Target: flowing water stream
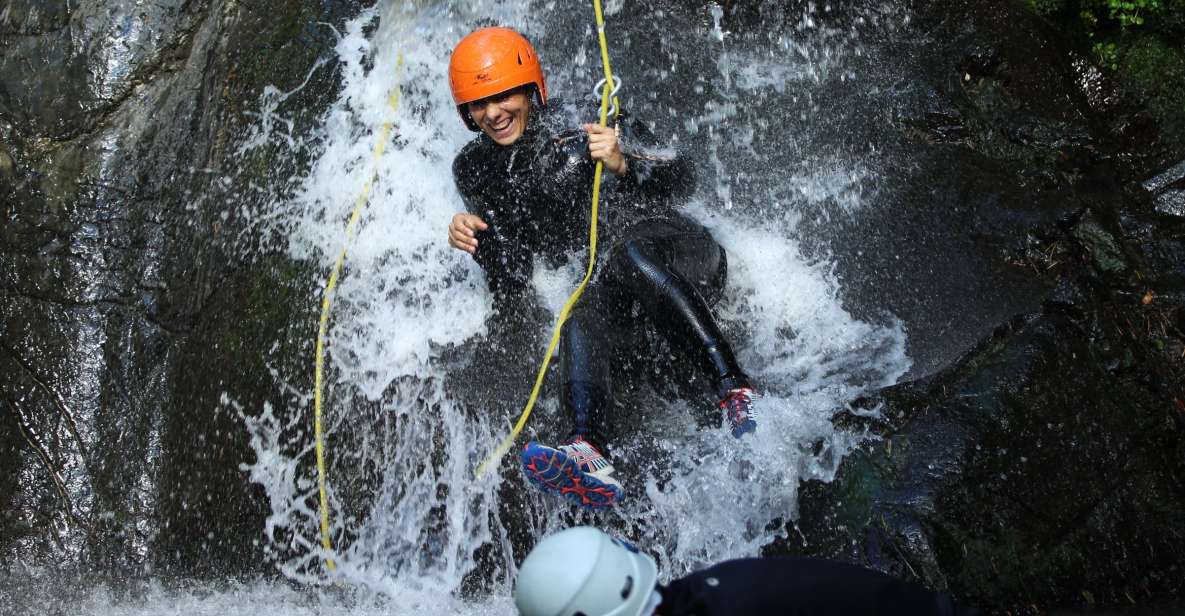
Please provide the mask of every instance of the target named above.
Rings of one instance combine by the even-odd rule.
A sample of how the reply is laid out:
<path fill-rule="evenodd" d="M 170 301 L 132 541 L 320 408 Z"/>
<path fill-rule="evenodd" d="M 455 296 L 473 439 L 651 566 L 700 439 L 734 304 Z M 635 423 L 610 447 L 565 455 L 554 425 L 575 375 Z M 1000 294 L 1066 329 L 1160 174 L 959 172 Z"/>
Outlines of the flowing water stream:
<path fill-rule="evenodd" d="M 244 211 L 256 234 L 286 237 L 289 257 L 316 263 L 327 273 L 346 239 L 343 226 L 369 177 L 376 178 L 335 297 L 328 346 L 327 435 L 333 552 L 320 549 L 309 392 L 293 388 L 291 408 L 241 409 L 258 460 L 245 470 L 268 494 L 272 512 L 260 534 L 276 567 L 305 591 L 265 583 L 182 594 L 161 588 L 132 603 L 96 591 L 81 612 L 101 614 L 510 614 L 514 567 L 537 537 L 576 523 L 595 524 L 622 534 L 659 559 L 665 580 L 717 560 L 757 554 L 795 515 L 798 483 L 807 478 L 830 479 L 845 454 L 867 435 L 837 429 L 829 418 L 860 394 L 893 383 L 910 369 L 903 330 L 890 315 L 876 323 L 857 320 L 844 308 L 844 290 L 823 250 L 806 250 L 804 218 L 825 229 L 826 219 L 877 206 L 878 165 L 858 113 L 839 92 L 855 89 L 874 99 L 885 78 L 861 38 L 870 24 L 883 31 L 909 21 L 901 10 L 872 4 L 836 17 L 826 4 L 761 5 L 763 30 L 742 38 L 727 31 L 723 9 L 713 4 L 607 2 L 608 35 L 625 106 L 697 161 L 700 185 L 685 211 L 712 229 L 729 254 L 728 292 L 717 310 L 745 365 L 764 389 L 761 430 L 740 442 L 702 419 L 711 400 L 688 393 L 679 370 L 661 367 L 621 396 L 627 416 L 612 450 L 632 498 L 611 512 L 590 515 L 528 490 L 512 458 L 490 476 L 475 479 L 473 470 L 515 420 L 541 356 L 550 314 L 534 340 L 504 341 L 485 329 L 492 305 L 479 268 L 444 242 L 448 219 L 462 207 L 451 177 L 451 158 L 471 136 L 458 119 L 445 82 L 448 53 L 464 33 L 491 22 L 525 31 L 542 55 L 552 95 L 568 102 L 575 122 L 591 120 L 596 107 L 587 94 L 601 75 L 591 4 L 482 2 L 381 2 L 338 33 L 342 91 L 313 136 L 288 133 L 286 93 L 272 91 L 260 102 L 259 121 L 242 150 L 278 144 L 313 158 L 310 170 L 260 210 Z M 534 282 L 552 316 L 579 279 L 583 255 L 574 255 L 571 267 L 539 271 Z M 548 389 L 527 431 L 554 440 L 565 423 Z M 389 120 L 394 132 L 382 156 L 374 156 L 375 139 Z M 402 94 L 396 110 L 387 103 L 392 87 Z M 338 568 L 328 575 L 320 563 L 332 555 Z M 276 370 L 281 383 L 300 380 Z"/>

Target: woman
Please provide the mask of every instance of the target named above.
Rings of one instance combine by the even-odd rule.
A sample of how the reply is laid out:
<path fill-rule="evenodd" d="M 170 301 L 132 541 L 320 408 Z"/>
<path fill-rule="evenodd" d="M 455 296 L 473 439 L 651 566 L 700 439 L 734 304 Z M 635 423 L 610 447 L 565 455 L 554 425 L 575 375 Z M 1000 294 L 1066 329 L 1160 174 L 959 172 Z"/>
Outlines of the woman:
<path fill-rule="evenodd" d="M 498 313 L 511 314 L 530 303 L 530 280 L 535 257 L 557 265 L 586 247 L 591 189 L 596 161 L 616 177 L 616 186 L 607 191 L 599 229 L 606 255 L 566 324 L 561 341 L 562 406 L 571 417 L 574 427 L 564 443 L 555 448 L 528 442 L 521 456 L 529 480 L 546 491 L 557 492 L 586 507 L 609 506 L 625 494 L 604 454 L 612 399 L 609 367 L 616 342 L 610 338 L 637 303 L 668 340 L 699 358 L 705 375 L 715 387 L 734 436 L 756 429 L 752 404 L 756 395 L 710 312 L 709 303 L 718 299 L 724 286 L 726 267 L 724 251 L 703 227 L 675 212 L 673 200 L 688 196 L 694 188 L 693 168 L 681 155 L 661 155 L 643 147 L 649 136 L 642 125 L 625 126 L 628 148 L 622 149 L 619 130 L 586 123 L 581 130 L 571 130 L 549 102 L 544 77 L 535 50 L 524 37 L 507 28 L 485 28 L 469 34 L 457 45 L 450 60 L 449 79 L 457 109 L 466 126 L 481 134 L 462 149 L 453 163 L 454 179 L 468 211 L 454 216 L 449 226 L 449 245 L 470 253 L 486 274 Z"/>

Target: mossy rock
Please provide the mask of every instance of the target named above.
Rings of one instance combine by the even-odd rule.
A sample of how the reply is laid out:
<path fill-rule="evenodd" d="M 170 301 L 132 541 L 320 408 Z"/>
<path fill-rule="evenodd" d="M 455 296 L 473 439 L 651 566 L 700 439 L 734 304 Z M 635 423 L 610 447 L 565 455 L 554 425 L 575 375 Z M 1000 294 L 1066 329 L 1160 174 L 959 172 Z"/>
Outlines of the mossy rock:
<path fill-rule="evenodd" d="M 1075 318 L 1056 310 L 1017 320 L 997 331 L 960 365 L 927 381 L 900 385 L 883 393 L 886 421 L 901 424 L 845 461 L 834 485 L 809 483 L 802 490 L 801 544 L 778 545 L 773 552 L 807 553 L 854 561 L 953 592 L 962 602 L 998 610 L 1067 609 L 1152 603 L 1180 596 L 1184 570 L 1175 556 L 1185 550 L 1185 532 L 1178 523 L 1184 514 L 1185 416 L 1173 407 L 1182 381 L 1181 367 L 1163 366 L 1163 355 L 1149 346 L 1141 353 L 1141 339 L 1126 324 L 1129 308 L 1101 304 L 1089 317 Z M 1127 356 L 1127 362 L 1111 361 L 1116 355 Z"/>
<path fill-rule="evenodd" d="M 182 345 L 172 380 L 173 408 L 165 418 L 161 479 L 157 489 L 159 528 L 153 551 L 159 569 L 220 577 L 257 571 L 266 561 L 262 552 L 261 530 L 269 507 L 261 488 L 250 482 L 239 466 L 254 459 L 241 415 L 256 415 L 267 405 L 280 410 L 302 406 L 285 393 L 288 386 L 311 390 L 311 360 L 318 302 L 316 273 L 309 265 L 278 256 L 268 256 L 223 278 Z M 273 370 L 286 375 L 308 375 L 307 382 L 277 383 L 271 375 Z"/>
<path fill-rule="evenodd" d="M 1118 73 L 1126 80 L 1135 85 L 1148 96 L 1148 108 L 1159 123 L 1165 140 L 1185 143 L 1185 51 L 1166 42 L 1161 37 L 1153 35 L 1131 36 L 1122 44 L 1118 52 Z"/>

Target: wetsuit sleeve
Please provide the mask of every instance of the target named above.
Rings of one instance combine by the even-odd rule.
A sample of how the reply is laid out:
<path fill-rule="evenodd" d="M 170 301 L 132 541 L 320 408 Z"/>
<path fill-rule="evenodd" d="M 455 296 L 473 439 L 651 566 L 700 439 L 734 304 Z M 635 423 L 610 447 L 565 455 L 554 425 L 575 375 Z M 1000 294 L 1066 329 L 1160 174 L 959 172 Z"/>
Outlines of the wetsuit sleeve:
<path fill-rule="evenodd" d="M 480 217 L 488 225 L 488 229 L 476 233 L 478 246 L 473 258 L 485 273 L 490 291 L 494 297 L 495 307 L 499 311 L 522 300 L 530 287 L 533 265 L 530 253 L 526 246 L 513 235 L 513 225 L 503 217 L 491 200 L 484 196 L 476 179 L 481 176 L 463 153 L 458 156 L 453 165 L 454 179 L 467 211 Z"/>
<path fill-rule="evenodd" d="M 681 199 L 690 196 L 695 190 L 695 166 L 683 155 L 670 146 L 660 143 L 644 123 L 624 114 L 618 123 L 621 128 L 620 146 L 628 162 L 627 174 L 621 179 L 648 197 Z"/>
<path fill-rule="evenodd" d="M 792 558 L 766 558 L 728 561 L 673 581 L 659 591 L 664 599 L 657 612 L 661 616 L 690 614 L 718 616 L 745 616 L 755 614 L 771 616 L 794 616 L 805 614 L 824 616 L 846 616 L 896 614 L 916 616 L 983 616 L 979 610 L 957 605 L 950 596 L 864 568 L 820 559 Z"/>

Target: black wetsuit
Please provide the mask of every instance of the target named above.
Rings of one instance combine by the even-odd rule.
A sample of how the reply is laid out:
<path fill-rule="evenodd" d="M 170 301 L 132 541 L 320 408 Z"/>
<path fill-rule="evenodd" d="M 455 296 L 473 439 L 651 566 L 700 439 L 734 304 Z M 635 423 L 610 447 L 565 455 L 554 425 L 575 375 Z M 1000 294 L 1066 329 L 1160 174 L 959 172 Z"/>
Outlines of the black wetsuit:
<path fill-rule="evenodd" d="M 748 384 L 708 307 L 721 296 L 726 273 L 725 253 L 705 228 L 675 211 L 674 200 L 690 195 L 694 188 L 694 167 L 680 155 L 659 152 L 644 125 L 627 120 L 622 122 L 621 148 L 629 163 L 626 175 L 615 179 L 605 172 L 599 230 L 598 269 L 566 324 L 561 343 L 562 403 L 574 419 L 573 435 L 580 435 L 602 449 L 607 435 L 607 413 L 611 399 L 609 364 L 615 318 L 626 316 L 635 301 L 674 344 L 689 345 L 720 392 Z M 478 246 L 474 257 L 485 273 L 499 313 L 512 314 L 533 301 L 528 293 L 536 256 L 555 267 L 587 248 L 592 184 L 595 165 L 588 153 L 587 133 L 564 122 L 554 101 L 545 108 L 533 107 L 526 132 L 510 146 L 501 146 L 483 134 L 464 146 L 453 164 L 455 182 L 469 212 L 482 218 L 490 228 L 477 234 Z"/>
<path fill-rule="evenodd" d="M 820 559 L 794 558 L 753 558 L 728 561 L 676 580 L 658 589 L 663 599 L 655 614 L 666 616 L 980 616 L 980 610 L 956 606 L 950 596 L 864 568 Z"/>

